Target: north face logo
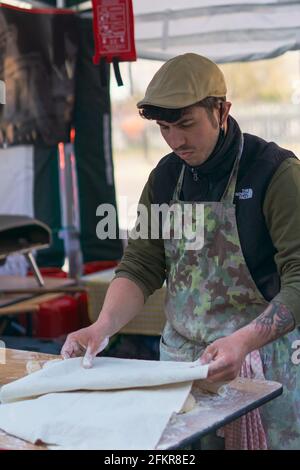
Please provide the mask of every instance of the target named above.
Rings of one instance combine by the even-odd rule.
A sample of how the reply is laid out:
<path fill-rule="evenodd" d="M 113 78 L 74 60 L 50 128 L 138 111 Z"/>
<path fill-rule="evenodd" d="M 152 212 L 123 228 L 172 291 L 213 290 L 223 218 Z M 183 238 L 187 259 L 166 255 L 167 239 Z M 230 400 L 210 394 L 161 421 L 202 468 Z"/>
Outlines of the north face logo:
<path fill-rule="evenodd" d="M 253 192 L 252 188 L 248 188 L 246 189 L 242 189 L 241 192 L 238 192 L 234 194 L 240 199 L 249 199 L 253 197 Z"/>

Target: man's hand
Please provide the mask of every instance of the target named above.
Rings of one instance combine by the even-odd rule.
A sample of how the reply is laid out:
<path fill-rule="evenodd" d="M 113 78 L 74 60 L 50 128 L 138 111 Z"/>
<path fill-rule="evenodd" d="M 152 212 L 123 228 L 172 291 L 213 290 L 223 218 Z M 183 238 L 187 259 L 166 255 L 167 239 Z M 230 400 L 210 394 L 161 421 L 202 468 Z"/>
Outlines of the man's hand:
<path fill-rule="evenodd" d="M 134 282 L 126 278 L 119 277 L 113 280 L 108 289 L 106 295 L 99 317 L 93 325 L 79 330 L 69 334 L 63 347 L 61 353 L 65 359 L 82 355 L 84 355 L 82 365 L 86 368 L 92 367 L 94 357 L 105 348 L 109 341 L 110 337 L 117 333 L 142 310 L 145 301 L 142 289 Z"/>
<path fill-rule="evenodd" d="M 272 301 L 260 316 L 244 327 L 236 331 L 232 334 L 226 337 L 218 339 L 208 346 L 199 360 L 203 363 L 209 363 L 208 378 L 212 382 L 232 380 L 238 376 L 243 362 L 247 354 L 254 350 L 258 350 L 268 343 L 281 337 L 295 327 L 295 320 L 293 315 L 285 305 L 276 301 Z"/>
<path fill-rule="evenodd" d="M 233 380 L 238 376 L 243 362 L 248 352 L 239 339 L 233 334 L 227 337 L 221 338 L 215 341 L 208 346 L 203 353 L 200 359 L 202 364 L 209 364 L 208 375 L 210 382 L 220 382 Z"/>
<path fill-rule="evenodd" d="M 61 353 L 64 359 L 80 356 L 84 355 L 83 359 L 82 364 L 84 368 L 91 368 L 93 361 L 94 357 L 106 347 L 109 341 L 109 337 L 102 335 L 96 322 L 94 324 L 86 328 L 81 329 L 70 334 L 68 336 L 62 348 Z"/>

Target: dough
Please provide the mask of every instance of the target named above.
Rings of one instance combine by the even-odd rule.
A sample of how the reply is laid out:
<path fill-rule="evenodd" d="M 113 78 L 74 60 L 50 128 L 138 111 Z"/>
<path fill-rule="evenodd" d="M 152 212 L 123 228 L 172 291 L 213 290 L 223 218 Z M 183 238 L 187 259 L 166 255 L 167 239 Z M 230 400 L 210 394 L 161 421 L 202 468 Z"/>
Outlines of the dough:
<path fill-rule="evenodd" d="M 196 401 L 193 395 L 190 393 L 187 397 L 179 413 L 182 414 L 186 413 L 192 410 L 196 405 Z"/>
<path fill-rule="evenodd" d="M 62 359 L 56 359 L 48 361 L 41 361 L 34 359 L 27 361 L 26 366 L 26 367 L 27 374 L 32 374 L 30 373 L 36 372 L 45 367 L 51 366 L 53 364 L 62 361 Z"/>
<path fill-rule="evenodd" d="M 42 395 L 48 393 L 81 390 L 110 390 L 159 386 L 174 383 L 187 382 L 207 377 L 208 365 L 199 365 L 199 362 L 149 361 L 101 357 L 94 360 L 94 366 L 90 369 L 86 369 L 81 366 L 82 358 L 74 358 L 61 361 L 52 361 L 36 372 L 3 386 L 0 392 L 0 401 L 4 403 Z"/>
<path fill-rule="evenodd" d="M 30 374 L 39 370 L 42 368 L 42 363 L 36 360 L 28 360 L 26 364 L 26 368 L 27 374 Z"/>
<path fill-rule="evenodd" d="M 168 386 L 124 390 L 84 392 L 67 392 L 46 394 L 38 398 L 0 405 L 0 428 L 8 433 L 33 443 L 41 441 L 58 449 L 84 449 L 125 450 L 154 449 L 157 445 L 164 430 L 167 425 L 172 414 L 180 410 L 191 388 L 191 382 L 167 385 Z"/>
<path fill-rule="evenodd" d="M 201 389 L 208 392 L 222 396 L 226 395 L 228 388 L 228 384 L 231 382 L 219 382 L 211 383 L 204 380 L 200 380 L 202 381 L 196 381 L 196 385 Z"/>
<path fill-rule="evenodd" d="M 66 449 L 103 449 L 118 450 L 155 449 L 165 428 L 173 413 L 178 413 L 186 401 L 186 409 L 190 409 L 192 399 L 186 400 L 191 390 L 192 380 L 207 377 L 208 367 L 196 363 L 157 361 L 144 361 L 110 358 L 96 358 L 93 369 L 84 369 L 81 365 L 81 357 L 62 361 L 51 361 L 47 366 L 16 381 L 2 387 L 0 395 L 3 404 L 0 405 L 0 428 L 10 434 L 34 443 L 40 440 L 53 448 Z"/>

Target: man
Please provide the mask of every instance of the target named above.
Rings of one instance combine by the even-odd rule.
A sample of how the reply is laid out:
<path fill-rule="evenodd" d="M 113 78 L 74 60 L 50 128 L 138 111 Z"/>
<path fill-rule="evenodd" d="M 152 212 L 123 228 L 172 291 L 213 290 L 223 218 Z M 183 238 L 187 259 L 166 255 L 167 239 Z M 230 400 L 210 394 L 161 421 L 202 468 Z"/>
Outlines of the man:
<path fill-rule="evenodd" d="M 98 320 L 91 326 L 69 335 L 62 351 L 63 357 L 71 357 L 85 350 L 85 366 L 91 366 L 93 357 L 107 344 L 107 338 L 119 331 L 124 325 L 140 312 L 147 297 L 167 279 L 166 314 L 167 322 L 162 335 L 160 349 L 162 360 L 195 360 L 201 357 L 202 363 L 210 363 L 209 376 L 211 381 L 226 381 L 234 379 L 242 371 L 260 365 L 266 379 L 278 381 L 284 384 L 283 396 L 262 407 L 262 420 L 269 448 L 300 449 L 300 367 L 291 360 L 295 340 L 299 339 L 297 326 L 300 319 L 300 163 L 293 153 L 252 135 L 242 133 L 237 123 L 229 114 L 231 103 L 226 100 L 226 86 L 222 72 L 212 61 L 199 55 L 189 53 L 174 58 L 165 63 L 154 76 L 148 87 L 144 99 L 137 104 L 142 117 L 156 120 L 162 135 L 173 152 L 164 157 L 152 172 L 139 201 L 150 210 L 151 205 L 167 203 L 172 208 L 174 203 L 184 212 L 189 205 L 193 214 L 188 229 L 204 226 L 204 240 L 199 246 L 191 247 L 190 241 L 184 234 L 179 238 L 175 236 L 175 216 L 170 213 L 170 237 L 142 239 L 131 238 L 108 291 Z"/>

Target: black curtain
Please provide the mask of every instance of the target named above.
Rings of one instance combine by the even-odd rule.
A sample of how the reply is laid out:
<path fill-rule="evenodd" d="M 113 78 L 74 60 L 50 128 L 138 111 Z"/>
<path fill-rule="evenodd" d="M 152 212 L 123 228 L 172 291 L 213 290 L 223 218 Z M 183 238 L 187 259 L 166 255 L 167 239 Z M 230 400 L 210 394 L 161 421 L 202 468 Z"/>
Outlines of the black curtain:
<path fill-rule="evenodd" d="M 73 14 L 33 13 L 0 6 L 1 47 L 0 68 L 0 79 L 6 81 L 7 95 L 7 103 L 0 108 L 0 142 L 10 145 L 30 144 L 34 145 L 34 203 L 35 217 L 49 225 L 52 230 L 53 238 L 52 247 L 37 254 L 39 266 L 62 266 L 64 257 L 63 243 L 58 237 L 61 223 L 58 170 L 57 143 L 69 141 L 71 125 L 76 129 L 75 147 L 81 216 L 81 240 L 84 262 L 100 260 L 118 260 L 122 255 L 122 245 L 120 240 L 99 240 L 96 235 L 96 227 L 99 220 L 96 216 L 96 208 L 103 203 L 110 203 L 116 207 L 115 191 L 111 147 L 111 117 L 109 87 L 109 71 L 107 66 L 108 86 L 102 86 L 99 67 L 92 64 L 94 45 L 91 19 L 83 19 Z"/>
<path fill-rule="evenodd" d="M 75 77 L 75 106 L 73 122 L 75 129 L 75 148 L 81 220 L 81 234 L 80 239 L 84 262 L 107 260 L 119 260 L 122 255 L 122 244 L 120 240 L 99 240 L 96 235 L 96 226 L 99 220 L 95 213 L 99 204 L 109 203 L 116 207 L 116 203 L 112 156 L 111 151 L 111 112 L 109 90 L 109 65 L 106 69 L 107 75 L 107 86 L 102 86 L 99 67 L 93 64 L 92 59 L 94 48 L 92 28 L 92 21 L 88 19 L 77 18 L 76 29 L 78 33 L 78 53 Z M 53 244 L 49 249 L 41 251 L 38 256 L 38 261 L 41 266 L 62 266 L 64 258 L 63 242 L 59 239 L 60 222 L 61 218 L 59 196 L 59 184 L 57 152 L 57 147 L 35 146 L 35 216 L 49 225 L 53 233 Z M 105 122 L 108 132 L 105 137 Z"/>
<path fill-rule="evenodd" d="M 76 131 L 75 146 L 80 199 L 81 221 L 81 244 L 85 262 L 96 260 L 118 260 L 122 255 L 122 244 L 120 240 L 99 240 L 96 235 L 96 226 L 100 218 L 96 216 L 96 208 L 103 203 L 109 203 L 116 206 L 115 190 L 111 146 L 111 114 L 109 90 L 109 67 L 106 68 L 107 76 L 107 86 L 102 86 L 99 66 L 93 65 L 92 59 L 94 51 L 92 24 L 92 19 L 79 19 L 79 50 L 76 79 L 75 124 Z"/>
<path fill-rule="evenodd" d="M 59 232 L 61 228 L 61 217 L 60 206 L 59 183 L 57 146 L 50 147 L 44 146 L 34 146 L 34 209 L 35 217 L 50 226 L 52 233 L 52 243 L 50 248 L 38 251 L 37 258 L 37 262 L 39 266 L 50 267 L 61 267 L 64 262 L 64 249 L 63 242 L 59 237 Z"/>
<path fill-rule="evenodd" d="M 75 69 L 76 64 L 78 35 L 76 29 L 77 21 L 74 14 L 38 13 L 11 8 L 0 5 L 0 79 L 6 82 L 6 104 L 0 108 L 0 145 L 40 144 L 50 146 L 62 141 L 68 141 L 74 105 Z"/>

